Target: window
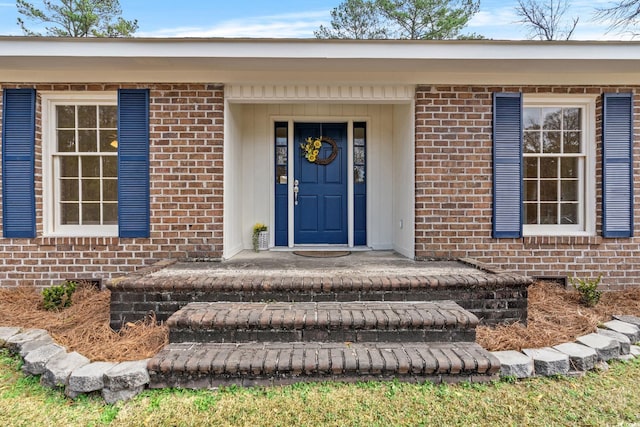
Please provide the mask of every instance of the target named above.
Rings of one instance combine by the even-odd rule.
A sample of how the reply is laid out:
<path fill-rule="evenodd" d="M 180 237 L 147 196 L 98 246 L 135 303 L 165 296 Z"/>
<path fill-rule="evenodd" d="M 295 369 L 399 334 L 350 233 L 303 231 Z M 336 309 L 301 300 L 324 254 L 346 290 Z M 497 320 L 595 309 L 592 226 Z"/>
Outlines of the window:
<path fill-rule="evenodd" d="M 594 230 L 594 189 L 593 177 L 595 173 L 594 160 L 594 107 L 593 100 L 556 98 L 529 98 L 525 96 L 523 110 L 523 148 L 523 232 L 530 235 L 551 234 L 559 235 L 576 234 L 592 234 Z"/>
<path fill-rule="evenodd" d="M 493 192 L 492 237 L 497 238 L 520 238 L 524 235 L 575 236 L 595 236 L 595 174 L 595 96 L 546 96 L 524 95 L 515 92 L 493 93 Z M 602 235 L 607 238 L 630 237 L 634 236 L 633 171 L 633 93 L 603 93 L 601 114 L 602 130 Z"/>
<path fill-rule="evenodd" d="M 43 118 L 48 123 L 43 123 L 45 147 L 45 173 L 52 178 L 47 188 L 45 179 L 45 200 L 48 216 L 45 221 L 48 234 L 95 236 L 110 236 L 118 234 L 118 175 L 117 102 L 115 94 L 106 96 L 102 94 L 97 95 L 85 94 L 72 96 L 51 94 L 43 96 Z"/>

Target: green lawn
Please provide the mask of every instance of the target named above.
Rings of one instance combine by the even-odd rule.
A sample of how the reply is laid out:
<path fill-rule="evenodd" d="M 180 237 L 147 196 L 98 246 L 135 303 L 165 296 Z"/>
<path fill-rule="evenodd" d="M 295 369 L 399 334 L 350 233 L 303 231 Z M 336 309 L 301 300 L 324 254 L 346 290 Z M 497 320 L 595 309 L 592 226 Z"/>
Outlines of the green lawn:
<path fill-rule="evenodd" d="M 588 373 L 584 378 L 541 378 L 516 382 L 504 381 L 483 385 L 464 384 L 455 386 L 413 385 L 391 382 L 348 385 L 331 383 L 303 384 L 279 388 L 259 388 L 251 389 L 229 388 L 218 391 L 163 390 L 146 392 L 131 401 L 107 406 L 99 396 L 84 397 L 75 401 L 65 398 L 62 393 L 40 387 L 37 378 L 23 376 L 19 369 L 21 362 L 0 349 L 0 426 L 56 426 L 129 426 L 186 426 L 190 425 L 305 426 L 330 425 L 367 426 L 468 425 L 581 425 L 630 425 L 640 422 L 640 394 L 637 389 L 640 376 L 640 357 L 631 362 L 614 362 L 607 373 Z"/>

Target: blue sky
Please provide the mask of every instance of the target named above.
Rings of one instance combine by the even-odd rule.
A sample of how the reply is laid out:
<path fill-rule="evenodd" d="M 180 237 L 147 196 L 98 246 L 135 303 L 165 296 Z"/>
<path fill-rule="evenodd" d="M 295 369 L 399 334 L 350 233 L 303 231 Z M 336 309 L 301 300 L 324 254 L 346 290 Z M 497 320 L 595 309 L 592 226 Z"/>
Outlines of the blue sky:
<path fill-rule="evenodd" d="M 137 36 L 146 37 L 268 37 L 313 37 L 313 31 L 330 20 L 329 11 L 340 4 L 340 0 L 156 0 L 120 0 L 124 18 L 137 18 L 140 26 Z M 466 32 L 473 32 L 495 39 L 527 39 L 526 29 L 515 21 L 514 6 L 518 0 L 481 0 L 480 12 L 471 20 Z M 606 25 L 592 21 L 593 8 L 609 4 L 611 0 L 572 0 L 571 16 L 580 16 L 580 21 L 573 39 L 586 40 L 624 39 L 630 36 L 613 33 L 606 34 Z M 22 35 L 16 23 L 17 13 L 14 0 L 0 0 L 0 35 Z M 42 4 L 37 0 L 34 4 Z"/>

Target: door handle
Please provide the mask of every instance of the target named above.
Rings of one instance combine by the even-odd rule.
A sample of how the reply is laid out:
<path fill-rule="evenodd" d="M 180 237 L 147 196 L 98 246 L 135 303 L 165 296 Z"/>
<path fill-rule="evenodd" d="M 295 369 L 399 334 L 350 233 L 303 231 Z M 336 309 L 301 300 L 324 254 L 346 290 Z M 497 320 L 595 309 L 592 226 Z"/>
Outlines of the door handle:
<path fill-rule="evenodd" d="M 294 180 L 293 192 L 294 194 L 294 205 L 298 206 L 298 198 L 299 186 L 299 182 L 298 180 Z"/>

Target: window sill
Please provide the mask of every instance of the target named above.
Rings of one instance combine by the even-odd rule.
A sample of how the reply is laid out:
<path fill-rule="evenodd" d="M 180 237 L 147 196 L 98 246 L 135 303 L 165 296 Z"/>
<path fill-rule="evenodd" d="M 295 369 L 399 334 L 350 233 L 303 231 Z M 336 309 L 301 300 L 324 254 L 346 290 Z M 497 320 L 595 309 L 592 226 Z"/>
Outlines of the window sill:
<path fill-rule="evenodd" d="M 522 237 L 525 248 L 546 248 L 544 247 L 554 248 L 560 246 L 597 246 L 601 244 L 603 239 L 601 236 L 591 235 L 576 235 L 554 236 L 534 236 L 531 235 Z"/>

